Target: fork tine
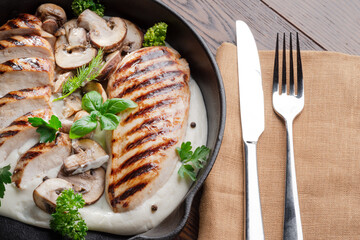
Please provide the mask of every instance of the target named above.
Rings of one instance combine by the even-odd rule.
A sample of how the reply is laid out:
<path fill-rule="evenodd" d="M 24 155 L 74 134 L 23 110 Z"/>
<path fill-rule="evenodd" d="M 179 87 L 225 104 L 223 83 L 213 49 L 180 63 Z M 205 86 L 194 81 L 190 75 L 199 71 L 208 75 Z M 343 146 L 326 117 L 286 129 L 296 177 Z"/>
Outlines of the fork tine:
<path fill-rule="evenodd" d="M 292 40 L 292 33 L 290 33 L 290 95 L 294 95 L 295 90 L 294 81 L 294 74 L 293 57 Z"/>
<path fill-rule="evenodd" d="M 279 78 L 279 74 L 278 57 L 278 45 L 279 33 L 277 33 L 276 43 L 275 56 L 274 65 L 273 82 L 273 93 L 276 92 L 278 92 L 278 90 L 279 82 L 278 84 Z"/>
<path fill-rule="evenodd" d="M 297 79 L 298 81 L 297 86 L 298 84 L 297 91 L 297 96 L 300 97 L 303 95 L 303 78 L 302 65 L 301 60 L 300 47 L 298 33 L 296 33 L 297 49 Z"/>
<path fill-rule="evenodd" d="M 283 61 L 282 78 L 282 93 L 286 93 L 286 48 L 285 43 L 286 41 L 285 36 L 285 32 L 283 35 Z"/>

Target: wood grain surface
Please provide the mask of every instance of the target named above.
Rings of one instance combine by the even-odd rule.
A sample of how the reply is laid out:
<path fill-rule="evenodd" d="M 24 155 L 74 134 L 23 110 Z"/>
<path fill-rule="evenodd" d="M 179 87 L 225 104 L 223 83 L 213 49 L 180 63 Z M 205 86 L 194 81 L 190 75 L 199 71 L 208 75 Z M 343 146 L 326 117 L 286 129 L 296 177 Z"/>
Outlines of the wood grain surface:
<path fill-rule="evenodd" d="M 351 54 L 360 54 L 360 0 L 345 1 L 329 0 L 303 0 L 299 1 L 295 0 L 257 0 L 253 1 L 243 0 L 161 0 L 168 6 L 187 20 L 204 39 L 215 56 L 216 50 L 224 41 L 228 42 L 235 43 L 235 20 L 243 20 L 249 25 L 254 35 L 259 50 L 269 50 L 274 49 L 276 33 L 299 32 L 301 41 L 301 48 L 304 50 L 336 51 Z M 197 239 L 199 226 L 199 220 L 198 209 L 201 199 L 201 193 L 199 193 L 195 199 L 189 219 L 184 229 L 175 239 L 180 240 L 188 240 Z"/>

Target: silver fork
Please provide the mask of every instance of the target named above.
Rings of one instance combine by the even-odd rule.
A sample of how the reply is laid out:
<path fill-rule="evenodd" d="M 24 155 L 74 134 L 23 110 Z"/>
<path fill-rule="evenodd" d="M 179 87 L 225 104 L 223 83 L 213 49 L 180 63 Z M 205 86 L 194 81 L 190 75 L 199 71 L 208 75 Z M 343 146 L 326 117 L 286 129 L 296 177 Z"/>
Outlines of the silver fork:
<path fill-rule="evenodd" d="M 292 36 L 290 32 L 290 68 L 289 91 L 287 91 L 286 75 L 286 61 L 285 34 L 284 32 L 283 45 L 283 58 L 281 92 L 279 93 L 279 50 L 278 51 L 279 34 L 277 34 L 275 56 L 273 83 L 273 108 L 278 115 L 283 118 L 286 126 L 287 134 L 287 150 L 286 173 L 285 211 L 284 214 L 284 229 L 283 238 L 286 240 L 302 240 L 303 237 L 298 196 L 296 178 L 293 142 L 293 122 L 296 117 L 302 110 L 304 106 L 304 94 L 302 68 L 298 33 L 296 33 L 297 51 L 297 91 L 295 91 L 294 72 L 292 45 Z"/>

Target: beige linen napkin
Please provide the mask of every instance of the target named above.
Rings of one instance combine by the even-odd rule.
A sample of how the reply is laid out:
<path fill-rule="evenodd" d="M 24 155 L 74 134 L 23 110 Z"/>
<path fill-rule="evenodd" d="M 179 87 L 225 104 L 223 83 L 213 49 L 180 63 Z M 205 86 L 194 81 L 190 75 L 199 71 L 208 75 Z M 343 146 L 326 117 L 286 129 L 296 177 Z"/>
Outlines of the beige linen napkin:
<path fill-rule="evenodd" d="M 360 57 L 337 53 L 302 51 L 305 97 L 305 106 L 303 111 L 294 123 L 294 143 L 297 179 L 304 239 L 360 239 Z M 225 134 L 218 158 L 205 184 L 200 210 L 199 240 L 216 239 L 243 239 L 244 213 L 243 148 L 241 137 L 236 60 L 236 46 L 225 42 L 218 50 L 216 58 L 222 74 L 225 87 L 227 108 Z M 274 51 L 260 52 L 265 102 L 265 130 L 258 142 L 258 165 L 264 229 L 266 239 L 282 239 L 284 202 L 286 149 L 286 135 L 284 123 L 274 112 L 272 106 L 272 79 L 274 59 Z"/>

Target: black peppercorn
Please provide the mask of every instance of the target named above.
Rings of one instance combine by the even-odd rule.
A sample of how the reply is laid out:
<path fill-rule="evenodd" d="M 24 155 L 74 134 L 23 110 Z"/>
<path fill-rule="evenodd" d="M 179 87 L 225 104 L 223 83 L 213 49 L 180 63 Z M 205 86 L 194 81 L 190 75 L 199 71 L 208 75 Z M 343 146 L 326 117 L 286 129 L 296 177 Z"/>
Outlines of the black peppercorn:
<path fill-rule="evenodd" d="M 190 126 L 191 128 L 195 128 L 196 127 L 196 123 L 195 122 L 191 122 Z"/>

